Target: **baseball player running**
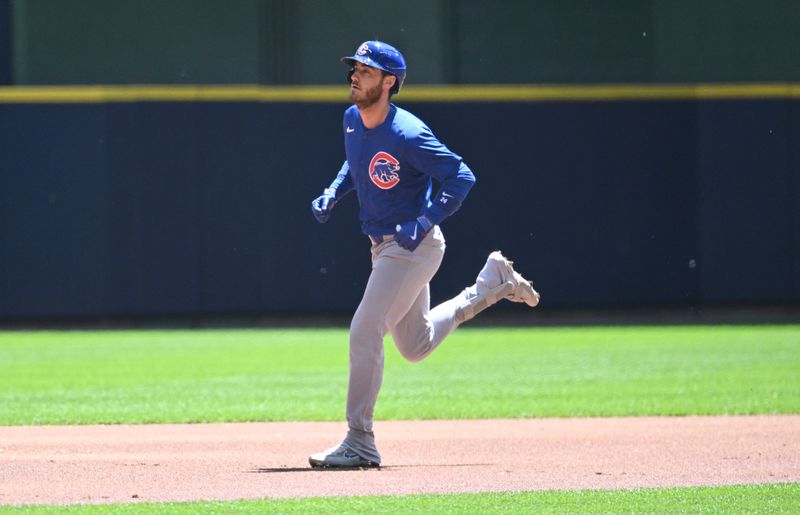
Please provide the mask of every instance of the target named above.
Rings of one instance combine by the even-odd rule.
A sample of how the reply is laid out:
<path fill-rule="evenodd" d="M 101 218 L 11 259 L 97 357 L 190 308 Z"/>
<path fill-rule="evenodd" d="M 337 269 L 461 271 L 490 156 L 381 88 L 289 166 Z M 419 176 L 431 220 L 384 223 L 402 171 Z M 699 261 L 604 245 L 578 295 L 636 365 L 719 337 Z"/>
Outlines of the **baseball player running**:
<path fill-rule="evenodd" d="M 398 49 L 379 41 L 367 41 L 358 47 L 355 55 L 341 59 L 349 68 L 350 98 L 355 104 L 345 111 L 342 127 L 345 145 L 346 159 L 333 182 L 312 204 L 312 213 L 321 224 L 328 220 L 335 204 L 354 189 L 359 200 L 361 228 L 371 241 L 372 269 L 363 297 L 351 322 L 349 345 L 350 366 L 346 413 L 349 431 L 340 446 L 309 456 L 311 467 L 378 467 L 381 462 L 373 431 L 373 414 L 382 381 L 384 362 L 383 338 L 390 331 L 401 354 L 411 362 L 419 361 L 430 355 L 456 327 L 502 299 L 525 303 L 534 308 L 539 303 L 539 295 L 498 250 L 490 254 L 474 285 L 468 287 L 454 298 L 430 309 L 429 283 L 439 268 L 446 247 L 440 224 L 459 209 L 475 181 L 473 173 L 460 157 L 449 150 L 419 118 L 391 103 L 390 98 L 399 91 L 406 76 L 406 63 Z M 431 197 L 433 178 L 440 184 L 438 191 Z"/>

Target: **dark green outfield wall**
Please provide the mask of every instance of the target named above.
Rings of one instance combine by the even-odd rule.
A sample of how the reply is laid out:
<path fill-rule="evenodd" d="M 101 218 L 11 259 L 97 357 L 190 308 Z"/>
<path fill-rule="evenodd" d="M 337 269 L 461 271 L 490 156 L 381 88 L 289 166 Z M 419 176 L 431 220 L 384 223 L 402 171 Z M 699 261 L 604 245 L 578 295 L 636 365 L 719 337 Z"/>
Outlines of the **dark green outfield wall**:
<path fill-rule="evenodd" d="M 14 63 L 16 84 L 167 83 L 258 82 L 260 66 L 258 50 L 260 43 L 258 0 L 236 0 L 232 2 L 183 0 L 82 0 L 65 2 L 57 0 L 14 0 L 12 4 L 14 31 Z"/>
<path fill-rule="evenodd" d="M 11 49 L 11 31 L 10 4 L 8 0 L 0 0 L 0 86 L 7 85 L 12 83 L 11 76 L 11 58 L 12 54 Z"/>
<path fill-rule="evenodd" d="M 317 0 L 71 0 L 12 0 L 14 80 L 18 84 L 198 83 L 329 84 L 342 80 L 343 70 L 338 58 L 353 51 L 360 41 L 378 36 L 401 47 L 409 61 L 409 83 L 511 83 L 800 81 L 800 2 L 793 0 L 513 0 L 490 2 L 483 0 L 406 0 L 402 2 L 352 2 Z"/>

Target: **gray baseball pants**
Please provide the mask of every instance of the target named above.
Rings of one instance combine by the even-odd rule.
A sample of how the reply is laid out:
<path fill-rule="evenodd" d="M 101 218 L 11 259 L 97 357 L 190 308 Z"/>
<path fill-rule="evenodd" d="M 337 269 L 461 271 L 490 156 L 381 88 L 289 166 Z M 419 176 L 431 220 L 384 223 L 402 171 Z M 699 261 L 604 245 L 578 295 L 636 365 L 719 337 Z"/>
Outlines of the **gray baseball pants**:
<path fill-rule="evenodd" d="M 350 372 L 346 412 L 349 430 L 345 443 L 364 458 L 380 463 L 373 432 L 373 414 L 382 381 L 384 365 L 383 339 L 389 331 L 399 351 L 409 361 L 419 361 L 428 356 L 457 326 L 456 311 L 465 293 L 430 309 L 429 283 L 441 264 L 445 249 L 445 239 L 437 225 L 413 253 L 400 247 L 393 239 L 372 246 L 372 270 L 362 299 L 351 322 L 349 348 Z"/>

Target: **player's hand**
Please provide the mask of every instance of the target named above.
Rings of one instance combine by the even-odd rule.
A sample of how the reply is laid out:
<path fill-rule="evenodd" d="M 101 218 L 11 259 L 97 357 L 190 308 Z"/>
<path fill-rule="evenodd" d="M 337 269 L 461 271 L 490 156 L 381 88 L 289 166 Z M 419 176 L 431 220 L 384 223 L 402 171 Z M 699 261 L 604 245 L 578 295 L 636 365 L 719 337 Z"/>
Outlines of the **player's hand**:
<path fill-rule="evenodd" d="M 412 252 L 416 249 L 427 235 L 429 231 L 424 229 L 421 223 L 417 220 L 412 220 L 396 226 L 396 231 L 395 240 L 398 244 L 400 246 Z"/>
<path fill-rule="evenodd" d="M 312 212 L 319 223 L 324 223 L 328 221 L 335 204 L 335 190 L 326 189 L 322 195 L 315 199 L 312 203 Z"/>

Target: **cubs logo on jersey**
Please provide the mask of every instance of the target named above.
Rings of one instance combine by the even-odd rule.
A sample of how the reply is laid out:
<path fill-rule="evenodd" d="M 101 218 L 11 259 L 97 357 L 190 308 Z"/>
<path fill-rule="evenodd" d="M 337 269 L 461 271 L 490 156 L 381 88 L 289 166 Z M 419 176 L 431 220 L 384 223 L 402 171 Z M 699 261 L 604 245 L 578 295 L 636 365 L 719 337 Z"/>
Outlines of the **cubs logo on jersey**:
<path fill-rule="evenodd" d="M 369 175 L 373 183 L 380 188 L 384 190 L 392 189 L 400 180 L 399 173 L 400 168 L 399 161 L 389 153 L 381 151 L 375 154 L 371 160 L 369 166 Z"/>

